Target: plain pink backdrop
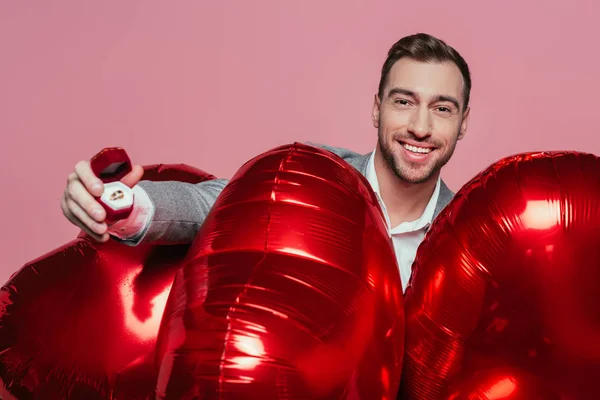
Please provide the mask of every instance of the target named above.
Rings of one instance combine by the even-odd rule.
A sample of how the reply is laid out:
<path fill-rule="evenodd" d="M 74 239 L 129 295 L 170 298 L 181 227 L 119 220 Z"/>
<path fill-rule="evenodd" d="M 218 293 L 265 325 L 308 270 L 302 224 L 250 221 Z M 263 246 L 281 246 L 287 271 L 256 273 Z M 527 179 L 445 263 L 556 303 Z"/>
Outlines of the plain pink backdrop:
<path fill-rule="evenodd" d="M 124 0 L 66 1 L 3 1 L 0 5 L 0 156 L 2 185 L 0 203 L 2 227 L 0 281 L 4 282 L 22 264 L 72 239 L 79 232 L 63 218 L 58 204 L 67 176 L 77 161 L 89 158 L 104 146 L 123 145 L 136 163 L 187 163 L 228 178 L 245 160 L 279 144 L 308 140 L 343 146 L 362 152 L 371 151 L 377 138 L 369 117 L 381 65 L 391 44 L 404 35 L 425 31 L 444 39 L 460 51 L 470 64 L 473 75 L 472 118 L 469 132 L 442 176 L 455 191 L 478 172 L 500 157 L 523 151 L 565 149 L 600 153 L 598 122 L 600 89 L 598 45 L 600 8 L 595 1 L 413 1 L 333 0 L 175 1 Z"/>

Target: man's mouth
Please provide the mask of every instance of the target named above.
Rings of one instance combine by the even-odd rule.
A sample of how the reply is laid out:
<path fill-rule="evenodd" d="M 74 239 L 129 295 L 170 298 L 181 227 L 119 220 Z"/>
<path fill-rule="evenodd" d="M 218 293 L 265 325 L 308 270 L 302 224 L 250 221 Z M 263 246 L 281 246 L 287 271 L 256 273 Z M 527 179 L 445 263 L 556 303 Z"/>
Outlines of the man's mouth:
<path fill-rule="evenodd" d="M 422 154 L 426 154 L 430 153 L 433 149 L 434 148 L 428 147 L 423 147 L 412 145 L 407 143 L 401 142 L 401 145 L 407 150 L 413 153 Z"/>

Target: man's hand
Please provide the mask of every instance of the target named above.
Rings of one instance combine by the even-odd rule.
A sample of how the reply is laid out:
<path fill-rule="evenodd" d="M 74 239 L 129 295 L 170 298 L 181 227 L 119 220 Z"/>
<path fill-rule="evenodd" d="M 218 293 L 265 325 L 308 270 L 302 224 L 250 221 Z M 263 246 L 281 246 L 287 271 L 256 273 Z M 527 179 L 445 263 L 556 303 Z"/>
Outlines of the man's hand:
<path fill-rule="evenodd" d="M 67 180 L 67 184 L 61 200 L 61 207 L 64 215 L 69 221 L 80 228 L 98 242 L 105 242 L 109 239 L 108 228 L 106 221 L 106 213 L 103 207 L 96 199 L 102 195 L 104 188 L 103 182 L 93 173 L 89 161 L 81 161 L 75 166 L 75 170 L 69 176 Z M 120 181 L 131 188 L 137 184 L 141 179 L 143 174 L 143 168 L 139 165 L 134 165 L 131 172 Z"/>

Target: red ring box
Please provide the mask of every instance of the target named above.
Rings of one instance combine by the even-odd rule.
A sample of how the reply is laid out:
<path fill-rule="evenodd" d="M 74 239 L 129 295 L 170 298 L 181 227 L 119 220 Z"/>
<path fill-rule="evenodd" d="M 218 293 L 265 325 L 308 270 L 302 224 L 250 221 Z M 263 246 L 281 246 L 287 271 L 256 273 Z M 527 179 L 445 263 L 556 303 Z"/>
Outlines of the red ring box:
<path fill-rule="evenodd" d="M 125 150 L 119 147 L 104 148 L 92 158 L 90 162 L 91 168 L 95 175 L 103 181 L 104 185 L 104 192 L 97 200 L 103 207 L 106 211 L 108 224 L 128 217 L 133 210 L 134 196 L 132 189 L 126 185 L 119 181 L 132 170 L 132 164 Z"/>

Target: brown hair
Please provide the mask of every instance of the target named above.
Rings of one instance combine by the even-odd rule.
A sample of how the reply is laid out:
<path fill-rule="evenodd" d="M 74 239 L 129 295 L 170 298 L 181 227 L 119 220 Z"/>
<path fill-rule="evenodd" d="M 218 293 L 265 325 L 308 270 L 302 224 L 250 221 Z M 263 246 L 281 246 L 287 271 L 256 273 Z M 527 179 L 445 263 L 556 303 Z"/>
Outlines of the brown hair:
<path fill-rule="evenodd" d="M 463 95 L 464 99 L 464 109 L 468 106 L 470 97 L 471 85 L 471 78 L 468 65 L 461 55 L 453 48 L 443 41 L 428 34 L 422 33 L 412 35 L 402 38 L 391 47 L 382 68 L 378 91 L 379 98 L 382 98 L 384 89 L 390 69 L 400 59 L 404 57 L 408 57 L 420 62 L 453 62 L 459 69 L 463 77 L 464 83 Z"/>

